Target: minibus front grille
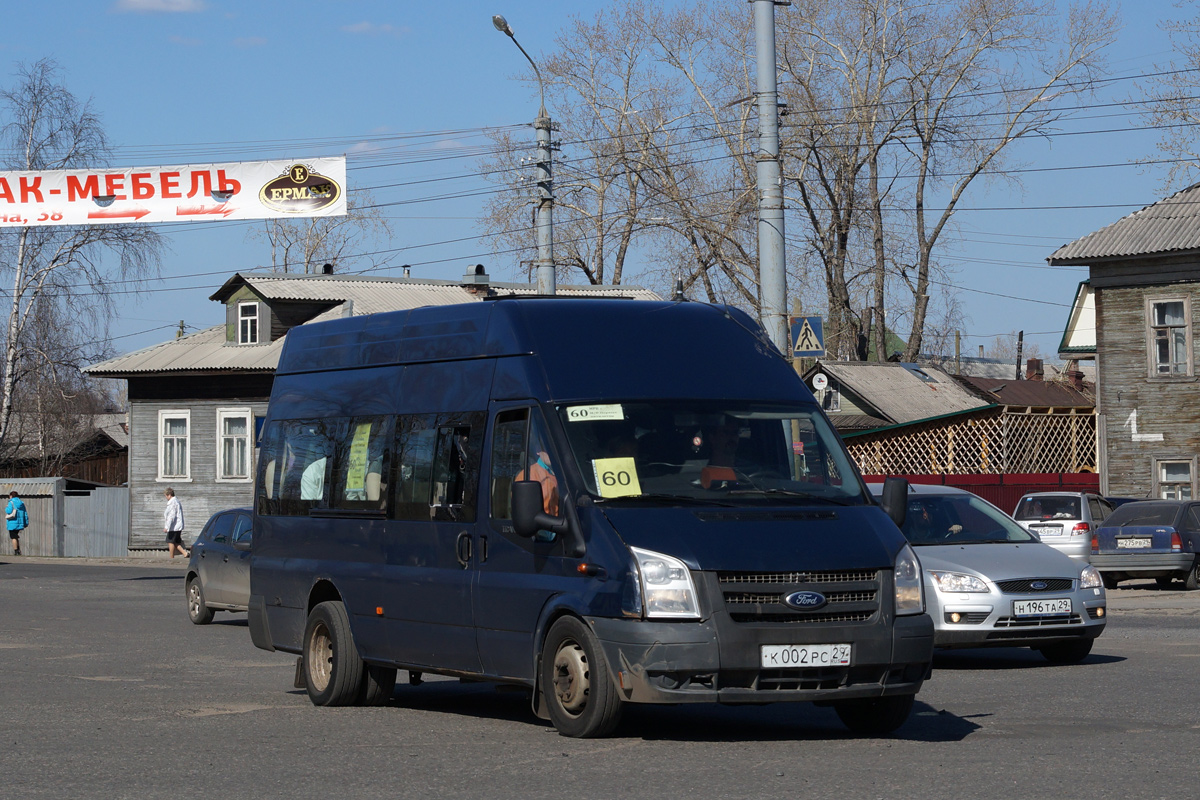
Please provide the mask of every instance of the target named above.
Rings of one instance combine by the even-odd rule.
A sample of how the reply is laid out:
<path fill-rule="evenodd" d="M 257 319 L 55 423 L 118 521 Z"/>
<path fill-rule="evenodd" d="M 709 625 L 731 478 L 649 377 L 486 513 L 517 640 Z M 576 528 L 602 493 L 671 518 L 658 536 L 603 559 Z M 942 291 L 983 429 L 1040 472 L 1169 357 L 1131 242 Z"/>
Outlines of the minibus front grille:
<path fill-rule="evenodd" d="M 722 572 L 717 574 L 726 610 L 731 620 L 738 623 L 779 624 L 840 624 L 869 622 L 879 613 L 882 579 L 880 570 L 848 570 L 850 571 L 765 573 L 759 572 Z M 814 608 L 798 608 L 786 603 L 785 599 L 796 592 L 813 592 L 825 599 Z"/>

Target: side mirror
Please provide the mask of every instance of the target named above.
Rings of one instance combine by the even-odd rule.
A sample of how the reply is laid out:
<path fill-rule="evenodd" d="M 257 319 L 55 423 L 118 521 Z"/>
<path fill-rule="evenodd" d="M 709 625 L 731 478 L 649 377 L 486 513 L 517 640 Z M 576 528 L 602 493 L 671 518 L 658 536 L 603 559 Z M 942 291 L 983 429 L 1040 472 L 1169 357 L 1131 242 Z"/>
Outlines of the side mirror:
<path fill-rule="evenodd" d="M 885 512 L 898 527 L 902 527 L 906 519 L 909 484 L 907 480 L 902 478 L 888 477 L 884 483 L 880 503 Z"/>
<path fill-rule="evenodd" d="M 252 540 L 248 537 L 233 541 L 233 547 L 235 550 L 249 552 L 252 548 Z"/>
<path fill-rule="evenodd" d="M 545 513 L 541 484 L 536 481 L 516 481 L 511 484 L 512 506 L 511 510 L 514 529 L 517 535 L 531 539 L 540 530 L 547 530 L 561 535 L 567 533 L 569 526 L 566 517 L 556 517 Z"/>

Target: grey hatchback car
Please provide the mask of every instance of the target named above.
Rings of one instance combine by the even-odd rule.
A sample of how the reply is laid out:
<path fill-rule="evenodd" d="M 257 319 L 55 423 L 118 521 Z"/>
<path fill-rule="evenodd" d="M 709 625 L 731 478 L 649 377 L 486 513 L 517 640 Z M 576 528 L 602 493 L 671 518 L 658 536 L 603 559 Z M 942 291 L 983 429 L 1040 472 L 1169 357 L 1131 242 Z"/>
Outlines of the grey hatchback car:
<path fill-rule="evenodd" d="M 928 612 L 934 621 L 934 645 L 939 648 L 994 647 L 1030 647 L 1054 663 L 1074 663 L 1086 657 L 1106 624 L 1106 594 L 1099 571 L 1043 544 L 1000 509 L 971 493 L 948 486 L 910 485 L 906 518 L 901 530 L 916 551 L 923 570 Z M 869 485 L 875 495 L 881 494 L 881 485 Z"/>
<path fill-rule="evenodd" d="M 250 548 L 252 540 L 251 511 L 248 507 L 220 511 L 211 517 L 193 544 L 186 576 L 185 591 L 189 619 L 196 625 L 211 623 L 215 611 L 247 611 L 250 592 Z"/>
<path fill-rule="evenodd" d="M 1114 506 L 1107 500 L 1099 495 L 1085 492 L 1039 492 L 1024 495 L 1017 504 L 1012 516 L 1022 527 L 1038 536 L 1043 542 L 1079 561 L 1089 563 L 1092 550 L 1091 535 L 1114 510 Z"/>

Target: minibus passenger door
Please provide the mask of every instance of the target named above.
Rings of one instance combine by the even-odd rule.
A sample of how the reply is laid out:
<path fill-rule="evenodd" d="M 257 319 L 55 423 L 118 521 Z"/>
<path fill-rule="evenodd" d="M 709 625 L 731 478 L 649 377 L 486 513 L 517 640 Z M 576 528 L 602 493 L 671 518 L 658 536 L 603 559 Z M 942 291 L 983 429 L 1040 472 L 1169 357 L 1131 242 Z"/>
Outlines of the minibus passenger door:
<path fill-rule="evenodd" d="M 485 473 L 480 490 L 480 517 L 475 556 L 474 616 L 481 661 L 486 674 L 525 679 L 533 678 L 533 632 L 542 611 L 551 596 L 579 585 L 564 557 L 562 538 L 544 532 L 530 539 L 516 535 L 511 519 L 511 483 L 522 479 L 541 482 L 546 512 L 559 515 L 560 489 L 557 457 L 540 410 L 531 401 L 527 404 L 493 404 L 489 434 Z"/>

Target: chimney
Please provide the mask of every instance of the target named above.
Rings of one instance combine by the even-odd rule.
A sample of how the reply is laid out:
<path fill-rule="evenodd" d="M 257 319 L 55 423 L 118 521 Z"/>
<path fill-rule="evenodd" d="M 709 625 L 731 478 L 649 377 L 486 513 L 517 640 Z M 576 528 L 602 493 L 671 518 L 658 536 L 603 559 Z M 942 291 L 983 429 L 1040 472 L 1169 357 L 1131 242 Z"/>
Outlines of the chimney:
<path fill-rule="evenodd" d="M 1044 380 L 1044 369 L 1042 359 L 1036 359 L 1032 358 L 1027 360 L 1026 376 L 1026 380 L 1035 380 L 1040 381 Z"/>
<path fill-rule="evenodd" d="M 1073 369 L 1066 372 L 1066 376 L 1070 386 L 1077 391 L 1082 392 L 1084 388 L 1084 373 L 1077 369 Z"/>
<path fill-rule="evenodd" d="M 471 294 L 475 296 L 488 296 L 490 293 L 490 279 L 483 264 L 477 264 L 468 267 L 467 271 L 463 277 L 461 282 L 463 287 Z"/>

